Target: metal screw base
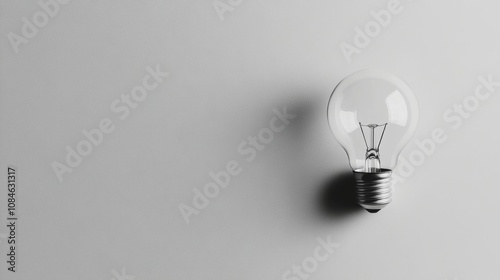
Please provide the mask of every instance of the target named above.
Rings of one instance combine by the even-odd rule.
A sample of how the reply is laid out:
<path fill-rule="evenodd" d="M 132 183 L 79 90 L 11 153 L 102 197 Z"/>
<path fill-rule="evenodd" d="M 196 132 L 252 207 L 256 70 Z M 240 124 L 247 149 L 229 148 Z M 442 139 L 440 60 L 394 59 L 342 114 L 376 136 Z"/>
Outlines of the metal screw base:
<path fill-rule="evenodd" d="M 356 181 L 357 198 L 358 204 L 371 213 L 376 213 L 391 202 L 392 192 L 392 170 L 386 169 L 382 169 L 378 172 L 374 173 L 369 173 L 358 171 L 354 171 L 355 183 Z"/>

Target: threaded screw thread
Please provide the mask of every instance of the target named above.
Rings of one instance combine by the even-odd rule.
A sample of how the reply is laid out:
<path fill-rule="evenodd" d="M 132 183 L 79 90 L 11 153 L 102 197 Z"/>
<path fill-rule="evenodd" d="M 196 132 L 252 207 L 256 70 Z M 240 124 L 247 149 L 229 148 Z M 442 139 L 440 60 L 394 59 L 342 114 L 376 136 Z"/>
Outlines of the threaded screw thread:
<path fill-rule="evenodd" d="M 354 171 L 358 204 L 371 213 L 376 213 L 392 201 L 392 171 L 388 169 L 382 169 L 378 172 L 370 173 L 358 171 Z"/>

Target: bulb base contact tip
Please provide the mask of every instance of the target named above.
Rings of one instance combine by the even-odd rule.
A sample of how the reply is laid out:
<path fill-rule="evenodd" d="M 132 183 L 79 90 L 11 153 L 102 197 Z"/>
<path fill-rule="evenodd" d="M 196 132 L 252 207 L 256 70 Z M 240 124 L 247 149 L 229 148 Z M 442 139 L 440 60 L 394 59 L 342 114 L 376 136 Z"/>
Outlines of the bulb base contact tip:
<path fill-rule="evenodd" d="M 360 171 L 354 171 L 354 174 L 356 186 L 357 200 L 358 204 L 371 213 L 376 213 L 392 201 L 392 170 L 386 169 L 380 169 L 380 171 L 371 173 Z"/>

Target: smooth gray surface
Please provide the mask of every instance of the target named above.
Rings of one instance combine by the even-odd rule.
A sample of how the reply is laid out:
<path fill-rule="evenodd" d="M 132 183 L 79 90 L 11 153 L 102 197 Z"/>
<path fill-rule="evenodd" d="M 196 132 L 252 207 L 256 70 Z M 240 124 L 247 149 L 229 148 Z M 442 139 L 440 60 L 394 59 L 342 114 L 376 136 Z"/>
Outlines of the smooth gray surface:
<path fill-rule="evenodd" d="M 0 262 L 1 279 L 128 279 L 122 275 L 133 275 L 137 279 L 298 279 L 285 272 L 313 255 L 319 238 L 340 244 L 310 275 L 308 279 L 496 279 L 500 276 L 498 178 L 498 151 L 499 87 L 459 124 L 452 106 L 471 99 L 482 75 L 500 82 L 500 22 L 498 1 L 401 1 L 402 9 L 349 64 L 338 46 L 343 42 L 353 44 L 356 26 L 362 28 L 373 19 L 369 12 L 385 9 L 390 1 L 231 1 L 235 6 L 220 19 L 211 1 L 70 1 L 15 53 L 7 35 L 11 32 L 21 35 L 24 16 L 30 20 L 41 9 L 35 1 L 0 1 L 0 157 L 2 171 L 11 164 L 19 168 L 17 273 L 7 272 L 7 262 Z M 442 129 L 447 138 L 396 188 L 392 203 L 375 215 L 349 205 L 349 199 L 349 166 L 345 153 L 330 133 L 326 117 L 326 104 L 335 85 L 345 76 L 362 68 L 383 68 L 405 79 L 418 96 L 421 110 L 420 124 L 415 139 L 428 139 L 436 128 Z M 107 116 L 117 127 L 70 173 L 66 173 L 60 183 L 50 164 L 64 161 L 66 145 L 74 148 L 84 137 L 80 131 L 94 129 Z M 181 203 L 192 205 L 194 187 L 200 189 L 212 180 L 208 173 L 222 171 L 231 160 L 237 161 L 243 170 L 187 225 L 178 208 Z M 109 109 L 113 101 L 142 83 L 148 65 L 171 73 L 124 121 Z M 285 108 L 298 116 L 249 162 L 238 150 L 238 145 L 268 126 L 274 110 Z M 0 224 L 5 224 L 7 187 L 0 188 Z M 419 146 L 412 142 L 402 154 L 407 160 Z M 0 238 L 1 260 L 7 252 L 6 238 Z M 0 180 L 6 186 L 6 172 L 1 171 Z M 0 237 L 8 232 L 1 226 Z"/>

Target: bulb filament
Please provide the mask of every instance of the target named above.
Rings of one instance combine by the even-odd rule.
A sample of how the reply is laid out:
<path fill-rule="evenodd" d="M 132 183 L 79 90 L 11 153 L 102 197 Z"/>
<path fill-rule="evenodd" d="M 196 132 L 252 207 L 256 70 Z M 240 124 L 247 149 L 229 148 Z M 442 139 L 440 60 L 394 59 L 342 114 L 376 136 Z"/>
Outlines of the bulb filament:
<path fill-rule="evenodd" d="M 380 172 L 380 164 L 379 151 L 380 145 L 386 129 L 387 123 L 381 124 L 369 124 L 365 125 L 359 122 L 359 124 L 363 137 L 366 146 L 365 167 L 365 172 L 371 173 Z M 376 145 L 376 128 L 383 127 L 380 137 Z M 368 135 L 368 141 L 366 136 L 366 135 Z M 368 131 L 365 133 L 365 129 Z"/>

